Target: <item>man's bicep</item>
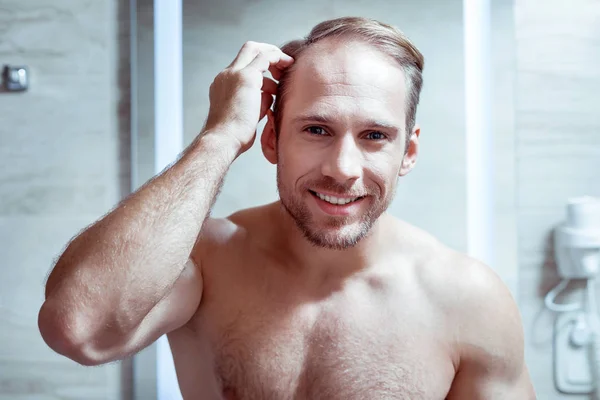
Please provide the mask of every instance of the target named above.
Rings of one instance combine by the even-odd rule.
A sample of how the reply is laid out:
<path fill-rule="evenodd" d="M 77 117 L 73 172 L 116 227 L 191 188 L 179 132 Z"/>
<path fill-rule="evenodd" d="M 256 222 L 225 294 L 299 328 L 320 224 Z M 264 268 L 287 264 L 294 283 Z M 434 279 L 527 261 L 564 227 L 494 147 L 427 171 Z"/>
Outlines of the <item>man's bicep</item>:
<path fill-rule="evenodd" d="M 457 285 L 464 294 L 455 305 L 454 321 L 458 329 L 454 339 L 459 361 L 457 373 L 449 394 L 448 399 L 501 399 L 530 400 L 535 398 L 524 358 L 524 334 L 519 309 L 507 287 L 492 269 L 478 262 L 468 262 L 461 265 L 461 281 Z"/>
<path fill-rule="evenodd" d="M 125 355 L 130 355 L 138 352 L 156 340 L 161 336 L 170 332 L 182 326 L 190 320 L 197 310 L 201 300 L 203 288 L 202 278 L 200 268 L 195 261 L 189 258 L 184 269 L 171 290 L 148 314 L 137 329 L 132 335 L 121 351 Z"/>

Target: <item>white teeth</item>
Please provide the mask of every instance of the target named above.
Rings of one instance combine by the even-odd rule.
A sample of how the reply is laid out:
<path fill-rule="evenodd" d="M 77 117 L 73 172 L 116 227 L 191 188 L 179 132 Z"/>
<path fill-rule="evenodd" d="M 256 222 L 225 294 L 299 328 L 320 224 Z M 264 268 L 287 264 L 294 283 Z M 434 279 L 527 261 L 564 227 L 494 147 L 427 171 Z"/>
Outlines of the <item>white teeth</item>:
<path fill-rule="evenodd" d="M 319 198 L 332 204 L 340 205 L 344 205 L 354 201 L 358 199 L 360 197 L 353 198 L 347 199 L 349 198 L 339 198 L 327 195 L 324 195 L 317 192 L 314 193 L 319 197 Z"/>

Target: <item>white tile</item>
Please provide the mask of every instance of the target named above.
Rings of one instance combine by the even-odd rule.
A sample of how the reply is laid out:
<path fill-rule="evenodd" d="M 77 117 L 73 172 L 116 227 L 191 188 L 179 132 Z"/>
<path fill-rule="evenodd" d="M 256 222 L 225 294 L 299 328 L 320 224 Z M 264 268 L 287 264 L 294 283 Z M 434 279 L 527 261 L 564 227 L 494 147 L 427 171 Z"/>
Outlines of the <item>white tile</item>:
<path fill-rule="evenodd" d="M 37 326 L 37 314 L 43 301 L 44 281 L 54 261 L 71 237 L 114 205 L 120 194 L 120 178 L 126 171 L 127 161 L 118 157 L 129 157 L 120 141 L 128 141 L 128 132 L 119 134 L 118 118 L 128 119 L 127 98 L 121 102 L 119 85 L 127 82 L 117 80 L 119 64 L 117 39 L 128 40 L 116 31 L 117 5 L 113 0 L 94 1 L 64 0 L 49 2 L 41 0 L 3 0 L 0 9 L 0 48 L 4 63 L 28 66 L 31 80 L 28 91 L 21 93 L 0 93 L 0 109 L 3 122 L 0 129 L 0 278 L 0 400 L 119 399 L 121 366 L 117 364 L 87 369 L 55 353 L 43 342 Z"/>

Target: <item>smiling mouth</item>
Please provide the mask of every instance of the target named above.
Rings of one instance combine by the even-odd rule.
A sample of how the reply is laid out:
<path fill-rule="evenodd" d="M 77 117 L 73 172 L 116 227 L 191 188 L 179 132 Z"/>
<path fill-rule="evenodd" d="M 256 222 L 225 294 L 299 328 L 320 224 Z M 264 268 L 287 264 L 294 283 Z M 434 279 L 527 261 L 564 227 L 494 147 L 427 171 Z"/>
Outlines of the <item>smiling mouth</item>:
<path fill-rule="evenodd" d="M 348 197 L 339 197 L 328 195 L 323 194 L 315 191 L 309 190 L 310 193 L 320 199 L 333 205 L 343 206 L 364 198 L 366 196 Z"/>

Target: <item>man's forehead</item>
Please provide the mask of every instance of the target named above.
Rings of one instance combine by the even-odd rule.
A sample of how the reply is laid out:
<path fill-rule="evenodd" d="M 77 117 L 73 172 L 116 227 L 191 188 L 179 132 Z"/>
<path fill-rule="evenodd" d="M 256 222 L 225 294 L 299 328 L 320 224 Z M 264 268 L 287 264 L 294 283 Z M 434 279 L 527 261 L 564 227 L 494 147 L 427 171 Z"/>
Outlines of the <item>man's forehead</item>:
<path fill-rule="evenodd" d="M 358 76 L 364 79 L 375 78 L 383 72 L 392 75 L 403 80 L 402 68 L 392 57 L 384 53 L 372 45 L 362 41 L 354 40 L 346 40 L 340 39 L 325 39 L 311 46 L 303 52 L 293 67 L 296 72 L 302 71 L 308 77 L 322 78 L 348 77 Z"/>
<path fill-rule="evenodd" d="M 338 39 L 326 39 L 311 46 L 298 58 L 293 66 L 290 87 L 292 93 L 304 90 L 315 90 L 325 86 L 354 86 L 366 91 L 374 91 L 373 95 L 384 96 L 403 96 L 406 89 L 405 75 L 400 65 L 390 56 L 382 52 L 371 45 L 363 42 Z"/>
<path fill-rule="evenodd" d="M 328 108 L 335 103 L 346 103 L 346 108 L 387 108 L 395 115 L 404 114 L 406 85 L 403 71 L 399 64 L 391 57 L 368 44 L 361 42 L 346 42 L 328 39 L 313 45 L 304 52 L 294 65 L 290 83 L 287 102 L 300 108 L 304 108 L 312 103 L 327 103 Z"/>

